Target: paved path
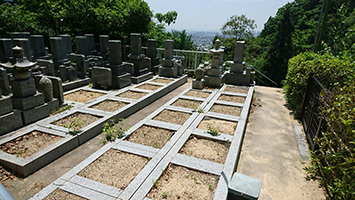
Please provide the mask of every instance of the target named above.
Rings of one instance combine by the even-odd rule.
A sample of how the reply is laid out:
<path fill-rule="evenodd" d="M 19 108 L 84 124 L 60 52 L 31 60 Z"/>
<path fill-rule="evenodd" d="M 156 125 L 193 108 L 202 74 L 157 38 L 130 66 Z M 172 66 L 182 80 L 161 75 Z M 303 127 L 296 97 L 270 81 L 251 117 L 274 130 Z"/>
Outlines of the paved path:
<path fill-rule="evenodd" d="M 317 182 L 305 180 L 306 174 L 304 168 L 309 164 L 302 162 L 293 128 L 293 124 L 298 124 L 286 107 L 286 102 L 282 89 L 256 86 L 255 89 L 256 107 L 253 113 L 249 117 L 249 122 L 247 126 L 239 162 L 237 168 L 237 172 L 262 180 L 262 186 L 260 194 L 260 200 L 314 200 L 326 199 L 322 189 L 318 188 Z"/>

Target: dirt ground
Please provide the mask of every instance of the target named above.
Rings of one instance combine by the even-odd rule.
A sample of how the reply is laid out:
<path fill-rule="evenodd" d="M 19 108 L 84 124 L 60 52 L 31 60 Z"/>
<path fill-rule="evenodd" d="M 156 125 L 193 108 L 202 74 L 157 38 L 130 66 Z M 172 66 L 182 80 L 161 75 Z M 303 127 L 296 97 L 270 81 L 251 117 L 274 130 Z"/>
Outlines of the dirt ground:
<path fill-rule="evenodd" d="M 52 124 L 65 127 L 69 125 L 73 120 L 74 118 L 78 119 L 78 123 L 80 123 L 82 128 L 94 122 L 99 119 L 101 118 L 99 117 L 94 115 L 83 113 L 77 112 L 79 113 L 76 113 L 67 117 L 61 119 L 54 122 L 52 122 Z"/>
<path fill-rule="evenodd" d="M 45 198 L 42 200 L 58 200 L 62 199 L 65 200 L 63 199 L 78 200 L 85 200 L 86 198 L 81 197 L 71 193 L 65 191 L 60 189 L 57 189 L 54 191 L 49 195 Z"/>
<path fill-rule="evenodd" d="M 191 114 L 183 112 L 179 112 L 165 109 L 162 112 L 152 119 L 155 120 L 162 121 L 171 123 L 176 124 L 183 125 L 186 121 L 191 115 Z"/>
<path fill-rule="evenodd" d="M 241 110 L 241 108 L 240 107 L 224 105 L 218 104 L 214 104 L 210 110 L 212 112 L 220 113 L 223 114 L 236 116 L 240 116 Z"/>
<path fill-rule="evenodd" d="M 1 150 L 3 151 L 19 157 L 24 158 L 28 157 L 45 148 L 53 144 L 62 139 L 62 137 L 49 134 L 37 131 L 32 131 L 32 132 L 25 135 L 17 138 L 9 142 L 2 145 L 1 146 Z"/>
<path fill-rule="evenodd" d="M 148 159 L 140 156 L 124 152 L 118 150 L 110 149 L 109 150 L 77 174 L 78 175 L 89 179 L 121 189 L 125 189 L 129 184 L 138 174 L 144 167 L 148 163 Z"/>
<path fill-rule="evenodd" d="M 216 129 L 219 133 L 223 133 L 226 134 L 233 135 L 237 125 L 237 122 L 235 122 L 223 120 L 207 117 L 205 117 L 200 123 L 197 128 L 206 130 L 207 132 L 209 129 L 209 127 L 213 127 L 211 128 Z"/>
<path fill-rule="evenodd" d="M 215 140 L 206 139 L 195 137 L 192 136 L 184 145 L 182 148 L 179 153 L 180 153 L 194 157 L 215 162 L 222 164 L 224 164 L 225 161 L 229 150 L 230 144 L 229 142 L 213 141 Z"/>
<path fill-rule="evenodd" d="M 248 93 L 248 89 L 250 88 L 241 86 L 236 87 L 232 86 L 227 86 L 224 91 L 229 92 L 238 93 L 242 93 L 246 94 Z"/>
<path fill-rule="evenodd" d="M 162 148 L 169 139 L 173 136 L 173 132 L 172 132 L 168 130 L 156 127 L 149 126 L 143 125 L 143 126 L 139 128 L 135 131 L 126 139 L 125 140 L 136 143 L 149 146 L 156 148 Z"/>
<path fill-rule="evenodd" d="M 147 195 L 148 198 L 155 199 L 202 199 L 206 200 L 213 199 L 214 195 L 217 185 L 219 179 L 218 176 L 196 171 L 188 169 L 184 167 L 173 165 L 170 164 L 157 182 L 155 182 L 153 187 Z"/>
<path fill-rule="evenodd" d="M 162 78 L 158 78 L 151 81 L 152 82 L 167 84 L 173 81 L 174 80 Z"/>
<path fill-rule="evenodd" d="M 233 95 L 229 95 L 223 94 L 217 99 L 219 100 L 232 102 L 239 103 L 244 103 L 246 98 L 244 97 L 237 96 Z"/>
<path fill-rule="evenodd" d="M 179 98 L 181 99 L 177 99 L 172 105 L 172 106 L 183 107 L 192 109 L 196 109 L 200 106 L 202 102 L 198 101 L 183 99 Z"/>
<path fill-rule="evenodd" d="M 158 89 L 162 87 L 163 86 L 157 85 L 155 85 L 146 83 L 144 84 L 143 84 L 137 87 L 136 88 L 148 90 L 152 90 L 153 91 Z"/>
<path fill-rule="evenodd" d="M 202 98 L 206 98 L 211 94 L 210 92 L 200 91 L 195 90 L 191 90 L 184 94 L 186 96 L 198 97 Z"/>
<path fill-rule="evenodd" d="M 91 106 L 90 108 L 102 110 L 106 111 L 113 112 L 127 105 L 128 103 L 123 102 L 121 101 L 109 100 L 105 100 L 98 104 Z"/>
<path fill-rule="evenodd" d="M 138 92 L 129 90 L 127 91 L 122 93 L 116 96 L 120 97 L 134 99 L 139 99 L 148 94 L 149 93 L 142 92 Z"/>
<path fill-rule="evenodd" d="M 101 96 L 105 94 L 103 93 L 96 92 L 81 90 L 75 92 L 65 95 L 64 94 L 64 99 L 67 100 L 71 101 L 80 102 L 84 103 Z"/>

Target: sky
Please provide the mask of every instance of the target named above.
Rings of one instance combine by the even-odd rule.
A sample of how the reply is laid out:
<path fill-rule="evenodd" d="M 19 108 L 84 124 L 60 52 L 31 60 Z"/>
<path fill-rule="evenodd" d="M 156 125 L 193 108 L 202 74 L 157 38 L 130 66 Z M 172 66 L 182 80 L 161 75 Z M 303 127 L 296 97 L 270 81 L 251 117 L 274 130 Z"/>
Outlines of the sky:
<path fill-rule="evenodd" d="M 145 0 L 154 14 L 159 13 L 165 13 L 169 11 L 177 11 L 178 15 L 176 23 L 166 27 L 168 31 L 172 29 L 182 31 L 180 30 L 195 31 L 220 31 L 220 29 L 228 20 L 231 16 L 236 15 L 241 16 L 239 15 L 245 14 L 247 18 L 255 20 L 257 27 L 254 31 L 261 31 L 270 16 L 275 16 L 278 9 L 288 2 L 292 2 L 294 0 Z"/>

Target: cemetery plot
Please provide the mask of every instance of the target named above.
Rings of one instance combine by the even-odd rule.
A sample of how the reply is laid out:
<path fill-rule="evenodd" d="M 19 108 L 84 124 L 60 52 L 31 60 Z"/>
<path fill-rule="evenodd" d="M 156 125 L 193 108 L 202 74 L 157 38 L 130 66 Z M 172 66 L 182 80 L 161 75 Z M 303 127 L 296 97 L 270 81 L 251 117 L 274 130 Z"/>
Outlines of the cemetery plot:
<path fill-rule="evenodd" d="M 64 104 L 58 108 L 52 109 L 50 112 L 50 116 L 58 114 L 63 112 L 67 110 L 69 110 L 73 107 L 72 105 Z"/>
<path fill-rule="evenodd" d="M 122 93 L 116 96 L 120 97 L 134 99 L 139 99 L 143 97 L 149 93 L 144 92 L 140 92 L 129 90 L 127 91 Z"/>
<path fill-rule="evenodd" d="M 136 87 L 137 88 L 139 89 L 150 90 L 154 91 L 159 89 L 164 86 L 159 85 L 156 85 L 145 83 L 141 85 Z"/>
<path fill-rule="evenodd" d="M 156 78 L 156 79 L 149 81 L 152 82 L 165 84 L 168 84 L 173 81 L 172 79 L 160 78 Z"/>
<path fill-rule="evenodd" d="M 34 130 L 25 135 L 19 137 L 9 142 L 5 143 L 1 145 L 1 150 L 7 153 L 17 156 L 17 157 L 26 158 L 32 155 L 53 144 L 64 138 L 59 136 L 46 133 L 35 130 Z"/>
<path fill-rule="evenodd" d="M 85 200 L 87 199 L 79 196 L 68 192 L 60 189 L 57 189 L 54 191 L 42 200 L 48 200 L 59 199 L 63 199 L 80 200 Z"/>
<path fill-rule="evenodd" d="M 218 176 L 194 170 L 183 167 L 176 165 L 170 164 L 165 170 L 159 180 L 155 181 L 153 187 L 147 195 L 148 198 L 155 199 L 213 199 L 217 186 L 219 180 Z"/>
<path fill-rule="evenodd" d="M 64 99 L 66 100 L 78 102 L 84 103 L 99 97 L 103 95 L 105 95 L 105 93 L 96 92 L 84 90 L 79 90 L 75 92 L 74 92 L 64 95 Z"/>
<path fill-rule="evenodd" d="M 205 132 L 211 132 L 209 131 L 214 130 L 218 131 L 218 133 L 222 133 L 226 134 L 233 135 L 235 130 L 237 126 L 237 122 L 234 122 L 210 117 L 206 116 L 200 123 L 197 128 L 202 129 L 207 131 Z"/>
<path fill-rule="evenodd" d="M 243 97 L 234 95 L 231 95 L 223 94 L 217 99 L 223 101 L 227 101 L 237 103 L 244 103 L 246 98 L 247 97 Z"/>
<path fill-rule="evenodd" d="M 247 94 L 249 89 L 248 87 L 238 86 L 239 87 L 233 86 L 228 85 L 224 90 L 225 92 L 240 93 Z"/>
<path fill-rule="evenodd" d="M 215 162 L 222 164 L 224 164 L 225 161 L 229 150 L 230 145 L 230 141 L 220 141 L 202 138 L 201 138 L 191 135 L 187 142 L 186 142 L 182 148 L 179 153 L 198 158 Z"/>
<path fill-rule="evenodd" d="M 52 124 L 64 127 L 66 127 L 70 126 L 71 123 L 74 123 L 81 124 L 81 128 L 82 128 L 100 119 L 101 117 L 85 113 L 78 112 L 71 115 L 56 121 L 52 122 Z"/>
<path fill-rule="evenodd" d="M 240 116 L 241 110 L 241 108 L 236 106 L 225 105 L 219 104 L 214 104 L 210 110 L 210 112 L 214 112 L 223 114 L 236 116 Z"/>
<path fill-rule="evenodd" d="M 124 190 L 129 184 L 139 173 L 149 161 L 148 158 L 143 157 L 133 154 L 128 153 L 113 149 L 110 149 L 101 156 L 78 173 L 77 175 L 108 185 Z"/>
<path fill-rule="evenodd" d="M 211 94 L 210 92 L 202 91 L 195 90 L 191 90 L 184 94 L 186 96 L 190 96 L 194 97 L 205 98 L 209 97 L 210 93 Z"/>
<path fill-rule="evenodd" d="M 188 113 L 176 111 L 164 109 L 164 110 L 155 117 L 152 119 L 155 120 L 171 123 L 176 124 L 183 125 L 191 115 L 192 114 Z"/>
<path fill-rule="evenodd" d="M 187 108 L 196 109 L 200 106 L 202 102 L 198 101 L 185 99 L 180 98 L 176 100 L 172 105 L 172 106 L 183 107 Z"/>
<path fill-rule="evenodd" d="M 89 107 L 91 108 L 101 110 L 112 112 L 113 112 L 129 104 L 129 103 L 121 101 L 107 99 L 99 103 L 92 106 Z"/>
<path fill-rule="evenodd" d="M 161 149 L 165 144 L 173 136 L 174 132 L 166 129 L 150 126 L 143 125 L 126 138 L 127 141 L 136 143 Z"/>

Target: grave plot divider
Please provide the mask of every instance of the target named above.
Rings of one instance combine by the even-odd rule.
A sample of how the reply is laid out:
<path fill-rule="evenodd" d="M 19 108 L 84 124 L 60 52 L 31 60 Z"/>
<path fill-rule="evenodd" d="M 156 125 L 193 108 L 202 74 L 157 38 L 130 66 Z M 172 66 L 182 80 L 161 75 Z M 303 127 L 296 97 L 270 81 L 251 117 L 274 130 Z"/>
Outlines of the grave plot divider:
<path fill-rule="evenodd" d="M 63 137 L 59 141 L 39 151 L 28 157 L 24 158 L 19 157 L 2 151 L 0 151 L 0 164 L 8 169 L 17 173 L 20 177 L 25 177 L 31 174 L 45 166 L 59 157 L 63 155 L 68 151 L 74 149 L 79 146 L 78 141 L 75 137 L 56 130 L 35 126 L 30 127 L 32 128 L 25 127 L 18 131 L 10 137 L 1 140 L 0 145 L 5 144 L 21 136 L 23 136 L 34 131 L 37 131 L 53 135 Z"/>
<path fill-rule="evenodd" d="M 22 176 L 25 177 L 41 168 L 61 156 L 79 146 L 98 134 L 102 131 L 103 124 L 113 119 L 117 121 L 121 118 L 127 117 L 150 103 L 165 94 L 178 87 L 187 81 L 187 76 L 185 75 L 167 84 L 165 84 L 163 92 L 160 91 L 160 95 L 155 95 L 153 90 L 149 93 L 152 99 L 148 99 L 148 104 L 140 102 L 147 100 L 146 98 L 135 100 L 116 97 L 117 91 L 113 92 L 109 91 L 103 91 L 90 88 L 86 86 L 64 93 L 66 94 L 81 90 L 85 90 L 104 93 L 104 95 L 85 103 L 66 101 L 65 103 L 73 106 L 71 109 L 66 111 L 49 117 L 11 133 L 12 136 L 22 135 L 33 129 L 40 130 L 45 130 L 46 133 L 56 133 L 65 136 L 62 140 L 48 147 L 25 159 L 21 159 L 17 157 L 0 151 L 0 162 L 9 169 L 18 173 Z M 52 124 L 52 122 L 71 115 L 77 112 L 85 113 L 101 117 L 100 119 L 82 128 L 81 127 L 81 132 L 74 136 L 68 134 L 69 130 L 70 129 Z M 123 109 L 120 109 L 114 112 L 108 112 L 87 108 L 90 106 L 106 98 L 111 98 L 127 102 L 131 102 L 128 106 Z M 2 138 L 13 138 L 6 135 Z M 134 86 L 123 89 L 128 90 Z M 8 139 L 0 141 L 2 142 L 8 141 Z"/>
<path fill-rule="evenodd" d="M 63 91 L 65 92 L 71 90 L 87 85 L 92 82 L 92 79 L 90 78 L 83 78 L 85 79 L 81 79 L 73 81 L 67 83 L 63 83 Z"/>

